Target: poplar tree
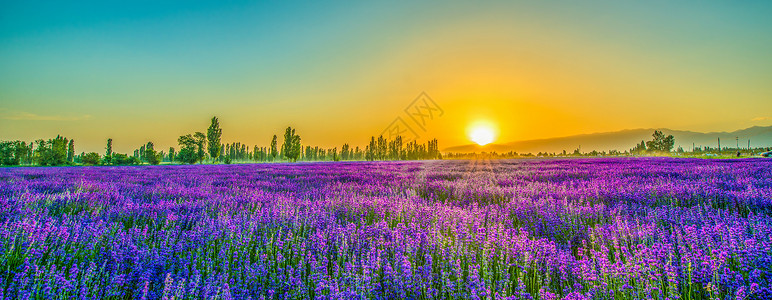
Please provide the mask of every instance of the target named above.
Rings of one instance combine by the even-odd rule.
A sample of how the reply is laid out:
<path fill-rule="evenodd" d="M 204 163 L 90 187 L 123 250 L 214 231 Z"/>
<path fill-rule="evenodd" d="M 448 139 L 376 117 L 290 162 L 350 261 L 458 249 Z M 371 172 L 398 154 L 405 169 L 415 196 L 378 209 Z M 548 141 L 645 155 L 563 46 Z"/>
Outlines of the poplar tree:
<path fill-rule="evenodd" d="M 219 121 L 217 117 L 212 117 L 211 121 L 211 125 L 209 127 L 207 131 L 208 147 L 208 151 L 212 160 L 216 160 L 220 156 L 222 144 L 221 146 L 221 140 L 222 130 L 219 125 Z"/>
<path fill-rule="evenodd" d="M 277 155 L 278 155 L 277 142 L 277 136 L 275 135 L 274 134 L 270 145 L 271 149 L 270 150 L 270 154 L 272 158 L 272 160 L 275 160 Z"/>
<path fill-rule="evenodd" d="M 67 156 L 67 161 L 71 163 L 75 162 L 74 161 L 75 153 L 74 145 L 74 141 L 72 138 L 69 142 Z"/>

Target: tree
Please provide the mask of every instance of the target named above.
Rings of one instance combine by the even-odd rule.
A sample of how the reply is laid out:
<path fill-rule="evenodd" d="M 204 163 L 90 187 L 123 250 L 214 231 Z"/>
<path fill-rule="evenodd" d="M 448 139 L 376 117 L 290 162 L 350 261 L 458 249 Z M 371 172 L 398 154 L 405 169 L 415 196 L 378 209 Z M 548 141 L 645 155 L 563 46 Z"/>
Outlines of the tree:
<path fill-rule="evenodd" d="M 403 142 L 402 141 L 402 137 L 398 135 L 394 140 L 388 142 L 388 158 L 392 160 L 398 160 L 401 158 Z"/>
<path fill-rule="evenodd" d="M 18 147 L 22 144 L 18 141 L 4 141 L 0 143 L 0 165 L 19 165 L 21 162 L 21 157 L 17 153 L 20 151 L 17 151 Z"/>
<path fill-rule="evenodd" d="M 277 136 L 275 135 L 273 135 L 272 140 L 270 145 L 271 149 L 270 150 L 270 154 L 272 158 L 272 160 L 276 160 L 275 159 L 278 154 L 277 143 Z"/>
<path fill-rule="evenodd" d="M 107 143 L 106 149 L 106 153 L 105 156 L 108 157 L 112 156 L 113 152 L 112 147 L 113 142 L 112 138 L 108 138 Z"/>
<path fill-rule="evenodd" d="M 43 140 L 38 140 L 38 146 L 34 154 L 35 161 L 40 165 L 45 166 L 51 166 L 64 165 L 67 161 L 67 139 L 58 135 L 55 139 Z"/>
<path fill-rule="evenodd" d="M 141 161 L 136 157 L 131 157 L 125 154 L 117 153 L 112 153 L 111 164 L 116 165 L 136 165 L 141 164 Z"/>
<path fill-rule="evenodd" d="M 643 153 L 647 151 L 646 144 L 643 140 L 633 148 L 629 151 L 632 153 L 637 154 Z"/>
<path fill-rule="evenodd" d="M 171 147 L 170 146 L 169 151 L 168 158 L 169 162 L 174 162 L 175 160 L 175 148 Z"/>
<path fill-rule="evenodd" d="M 0 165 L 11 165 L 30 164 L 32 157 L 32 151 L 33 143 L 28 144 L 27 146 L 26 142 L 20 141 L 6 141 L 0 142 Z"/>
<path fill-rule="evenodd" d="M 91 153 L 84 154 L 81 158 L 81 163 L 85 165 L 96 165 L 100 163 L 100 156 L 98 153 L 94 152 L 89 152 Z"/>
<path fill-rule="evenodd" d="M 135 150 L 135 157 L 139 157 L 141 161 L 145 162 L 147 161 L 147 157 L 145 156 L 146 152 L 145 145 L 143 145 L 137 150 Z"/>
<path fill-rule="evenodd" d="M 154 145 L 152 142 L 148 142 L 145 147 L 145 151 L 144 156 L 146 158 L 147 162 L 153 165 L 157 165 L 161 162 L 161 158 L 158 154 L 154 149 Z"/>
<path fill-rule="evenodd" d="M 674 145 L 674 139 L 673 135 L 666 136 L 660 131 L 655 131 L 652 136 L 654 138 L 650 141 L 646 141 L 646 145 L 649 151 L 654 151 L 669 152 L 673 149 Z"/>
<path fill-rule="evenodd" d="M 285 131 L 283 143 L 280 152 L 281 150 L 281 156 L 288 159 L 291 150 L 290 150 L 292 146 L 292 140 L 294 135 L 294 131 L 291 127 L 287 127 Z"/>
<path fill-rule="evenodd" d="M 347 160 L 351 159 L 351 153 L 350 146 L 346 143 L 345 142 L 341 149 L 341 155 L 340 155 L 342 160 Z"/>
<path fill-rule="evenodd" d="M 67 156 L 67 160 L 69 163 L 73 163 L 74 161 L 75 154 L 74 141 L 72 138 L 69 142 Z"/>
<path fill-rule="evenodd" d="M 290 127 L 286 128 L 284 138 L 284 142 L 282 146 L 282 152 L 283 156 L 289 160 L 295 161 L 299 158 L 301 149 L 300 140 L 300 136 L 295 134 L 295 130 Z"/>
<path fill-rule="evenodd" d="M 106 164 L 112 164 L 113 149 L 112 148 L 113 144 L 113 140 L 112 138 L 108 138 L 106 148 L 105 147 L 106 151 L 105 154 L 103 158 L 103 163 Z"/>
<path fill-rule="evenodd" d="M 211 121 L 211 125 L 209 127 L 207 131 L 208 147 L 208 151 L 210 156 L 212 160 L 216 160 L 220 155 L 222 146 L 221 141 L 222 130 L 219 126 L 219 121 L 217 117 L 212 117 Z"/>
<path fill-rule="evenodd" d="M 386 158 L 387 154 L 387 141 L 382 135 L 380 136 L 379 136 L 377 140 L 376 159 L 380 160 L 384 160 Z"/>
<path fill-rule="evenodd" d="M 180 151 L 178 152 L 176 157 L 178 161 L 189 164 L 193 164 L 197 162 L 197 146 L 196 141 L 192 135 L 189 134 L 178 137 L 178 142 L 180 146 Z"/>
<path fill-rule="evenodd" d="M 372 135 L 371 139 L 365 151 L 366 152 L 365 156 L 366 160 L 371 161 L 376 160 L 376 149 L 377 147 L 375 139 Z"/>
<path fill-rule="evenodd" d="M 198 161 L 203 161 L 206 157 L 206 148 L 205 150 L 207 140 L 206 136 L 203 133 L 199 132 L 195 132 L 193 136 L 195 140 L 197 148 L 197 157 Z"/>

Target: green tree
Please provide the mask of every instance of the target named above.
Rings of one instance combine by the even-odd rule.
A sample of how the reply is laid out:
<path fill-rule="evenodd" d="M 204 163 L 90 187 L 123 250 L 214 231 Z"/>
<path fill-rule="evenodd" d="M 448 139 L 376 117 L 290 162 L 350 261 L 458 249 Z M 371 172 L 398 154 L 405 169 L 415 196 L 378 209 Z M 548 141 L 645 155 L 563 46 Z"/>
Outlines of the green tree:
<path fill-rule="evenodd" d="M 301 148 L 300 141 L 300 136 L 295 134 L 295 130 L 290 127 L 286 128 L 284 138 L 284 142 L 282 146 L 282 155 L 287 159 L 293 161 L 297 161 L 300 155 Z"/>
<path fill-rule="evenodd" d="M 386 159 L 388 151 L 387 141 L 382 135 L 378 137 L 377 142 L 376 157 L 378 160 L 382 160 Z"/>
<path fill-rule="evenodd" d="M 208 147 L 208 151 L 210 156 L 212 160 L 216 160 L 220 156 L 222 147 L 221 140 L 222 130 L 219 126 L 219 121 L 217 117 L 212 117 L 210 126 L 207 131 Z"/>
<path fill-rule="evenodd" d="M 647 151 L 646 144 L 643 140 L 633 148 L 629 151 L 634 154 L 639 154 L 643 153 Z"/>
<path fill-rule="evenodd" d="M 113 140 L 112 138 L 108 138 L 107 143 L 106 149 L 106 153 L 105 156 L 108 157 L 112 156 L 113 152 L 112 146 L 113 144 Z"/>
<path fill-rule="evenodd" d="M 73 163 L 74 161 L 75 154 L 74 141 L 72 138 L 69 142 L 67 156 L 67 160 L 69 163 Z"/>
<path fill-rule="evenodd" d="M 341 149 L 341 155 L 340 155 L 342 160 L 350 160 L 352 155 L 351 154 L 350 146 L 346 143 L 345 142 Z"/>
<path fill-rule="evenodd" d="M 193 136 L 194 136 L 196 142 L 197 148 L 197 158 L 199 162 L 204 160 L 206 157 L 206 146 L 207 140 L 206 135 L 200 132 L 196 132 Z"/>
<path fill-rule="evenodd" d="M 113 149 L 112 148 L 113 144 L 113 140 L 112 138 L 108 138 L 107 142 L 105 155 L 103 158 L 104 163 L 107 164 L 111 164 L 112 162 Z"/>
<path fill-rule="evenodd" d="M 141 161 L 136 157 L 131 157 L 125 154 L 117 153 L 112 153 L 111 164 L 116 165 L 136 165 L 141 164 Z"/>
<path fill-rule="evenodd" d="M 177 139 L 180 146 L 180 149 L 176 157 L 178 161 L 189 164 L 193 164 L 203 160 L 207 156 L 204 148 L 206 143 L 206 136 L 200 132 L 195 133 L 181 136 Z"/>
<path fill-rule="evenodd" d="M 270 154 L 272 158 L 272 160 L 275 160 L 277 155 L 278 155 L 277 142 L 277 136 L 275 135 L 273 135 L 272 140 L 270 144 L 271 149 L 270 150 Z"/>
<path fill-rule="evenodd" d="M 96 165 L 100 163 L 100 156 L 98 153 L 94 152 L 89 152 L 91 153 L 84 154 L 81 158 L 81 163 L 85 165 Z"/>
<path fill-rule="evenodd" d="M 21 158 L 18 154 L 17 148 L 21 146 L 21 142 L 17 141 L 4 141 L 0 143 L 0 165 L 19 165 L 21 162 Z"/>
<path fill-rule="evenodd" d="M 148 142 L 145 147 L 145 151 L 144 155 L 148 163 L 153 164 L 151 165 L 156 165 L 160 164 L 161 160 L 161 158 L 158 153 L 154 149 L 154 145 L 152 142 Z"/>
<path fill-rule="evenodd" d="M 67 146 L 68 142 L 66 138 L 58 136 L 56 138 L 47 140 L 38 140 L 38 146 L 34 154 L 35 160 L 39 165 L 46 166 L 51 166 L 64 165 L 67 161 Z"/>
<path fill-rule="evenodd" d="M 371 139 L 365 151 L 366 152 L 365 156 L 366 160 L 371 161 L 376 160 L 376 153 L 377 145 L 374 137 L 372 136 L 371 135 Z"/>
<path fill-rule="evenodd" d="M 189 164 L 193 164 L 197 162 L 197 145 L 194 137 L 190 134 L 178 137 L 178 142 L 180 146 L 180 149 L 176 156 L 177 161 Z"/>
<path fill-rule="evenodd" d="M 171 147 L 170 146 L 169 151 L 168 158 L 169 162 L 174 162 L 175 160 L 175 148 Z"/>
<path fill-rule="evenodd" d="M 295 129 L 291 129 L 293 128 L 288 126 L 284 133 L 284 143 L 281 147 L 282 151 L 282 155 L 288 160 L 297 161 L 300 156 L 300 135 L 295 134 Z"/>
<path fill-rule="evenodd" d="M 674 139 L 673 135 L 666 136 L 660 131 L 655 131 L 652 136 L 654 138 L 651 140 L 646 142 L 646 145 L 649 151 L 669 152 L 673 149 L 674 145 Z"/>

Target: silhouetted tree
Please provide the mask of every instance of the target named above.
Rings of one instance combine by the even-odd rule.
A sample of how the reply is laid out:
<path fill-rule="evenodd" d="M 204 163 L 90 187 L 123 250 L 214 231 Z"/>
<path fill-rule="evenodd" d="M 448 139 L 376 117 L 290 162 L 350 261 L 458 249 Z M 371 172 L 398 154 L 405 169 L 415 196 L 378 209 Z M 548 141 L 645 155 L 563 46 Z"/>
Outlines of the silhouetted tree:
<path fill-rule="evenodd" d="M 643 140 L 633 148 L 629 151 L 634 154 L 639 154 L 643 153 L 647 151 L 646 144 Z"/>
<path fill-rule="evenodd" d="M 654 151 L 669 152 L 673 149 L 674 145 L 674 139 L 673 135 L 666 136 L 660 131 L 655 131 L 652 136 L 654 138 L 650 141 L 646 142 L 646 145 L 649 151 Z"/>

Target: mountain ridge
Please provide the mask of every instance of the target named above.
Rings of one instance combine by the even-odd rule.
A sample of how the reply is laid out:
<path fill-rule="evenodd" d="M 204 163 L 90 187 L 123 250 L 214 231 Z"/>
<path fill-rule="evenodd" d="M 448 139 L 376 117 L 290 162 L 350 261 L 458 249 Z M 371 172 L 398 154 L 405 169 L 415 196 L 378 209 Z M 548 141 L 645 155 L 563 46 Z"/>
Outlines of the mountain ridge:
<path fill-rule="evenodd" d="M 506 152 L 513 151 L 521 153 L 551 152 L 558 153 L 564 150 L 570 153 L 577 149 L 582 152 L 615 150 L 622 151 L 629 150 L 642 141 L 650 140 L 652 134 L 656 129 L 667 135 L 672 134 L 675 138 L 675 148 L 682 147 L 688 151 L 695 147 L 706 147 L 717 148 L 719 139 L 721 139 L 721 148 L 728 147 L 733 148 L 737 147 L 746 148 L 750 139 L 752 147 L 765 147 L 772 146 L 772 126 L 753 126 L 747 128 L 731 131 L 698 132 L 685 130 L 675 130 L 667 128 L 649 128 L 627 129 L 616 131 L 590 133 L 550 138 L 525 140 L 481 146 L 474 144 L 461 145 L 444 148 L 443 152 Z"/>

